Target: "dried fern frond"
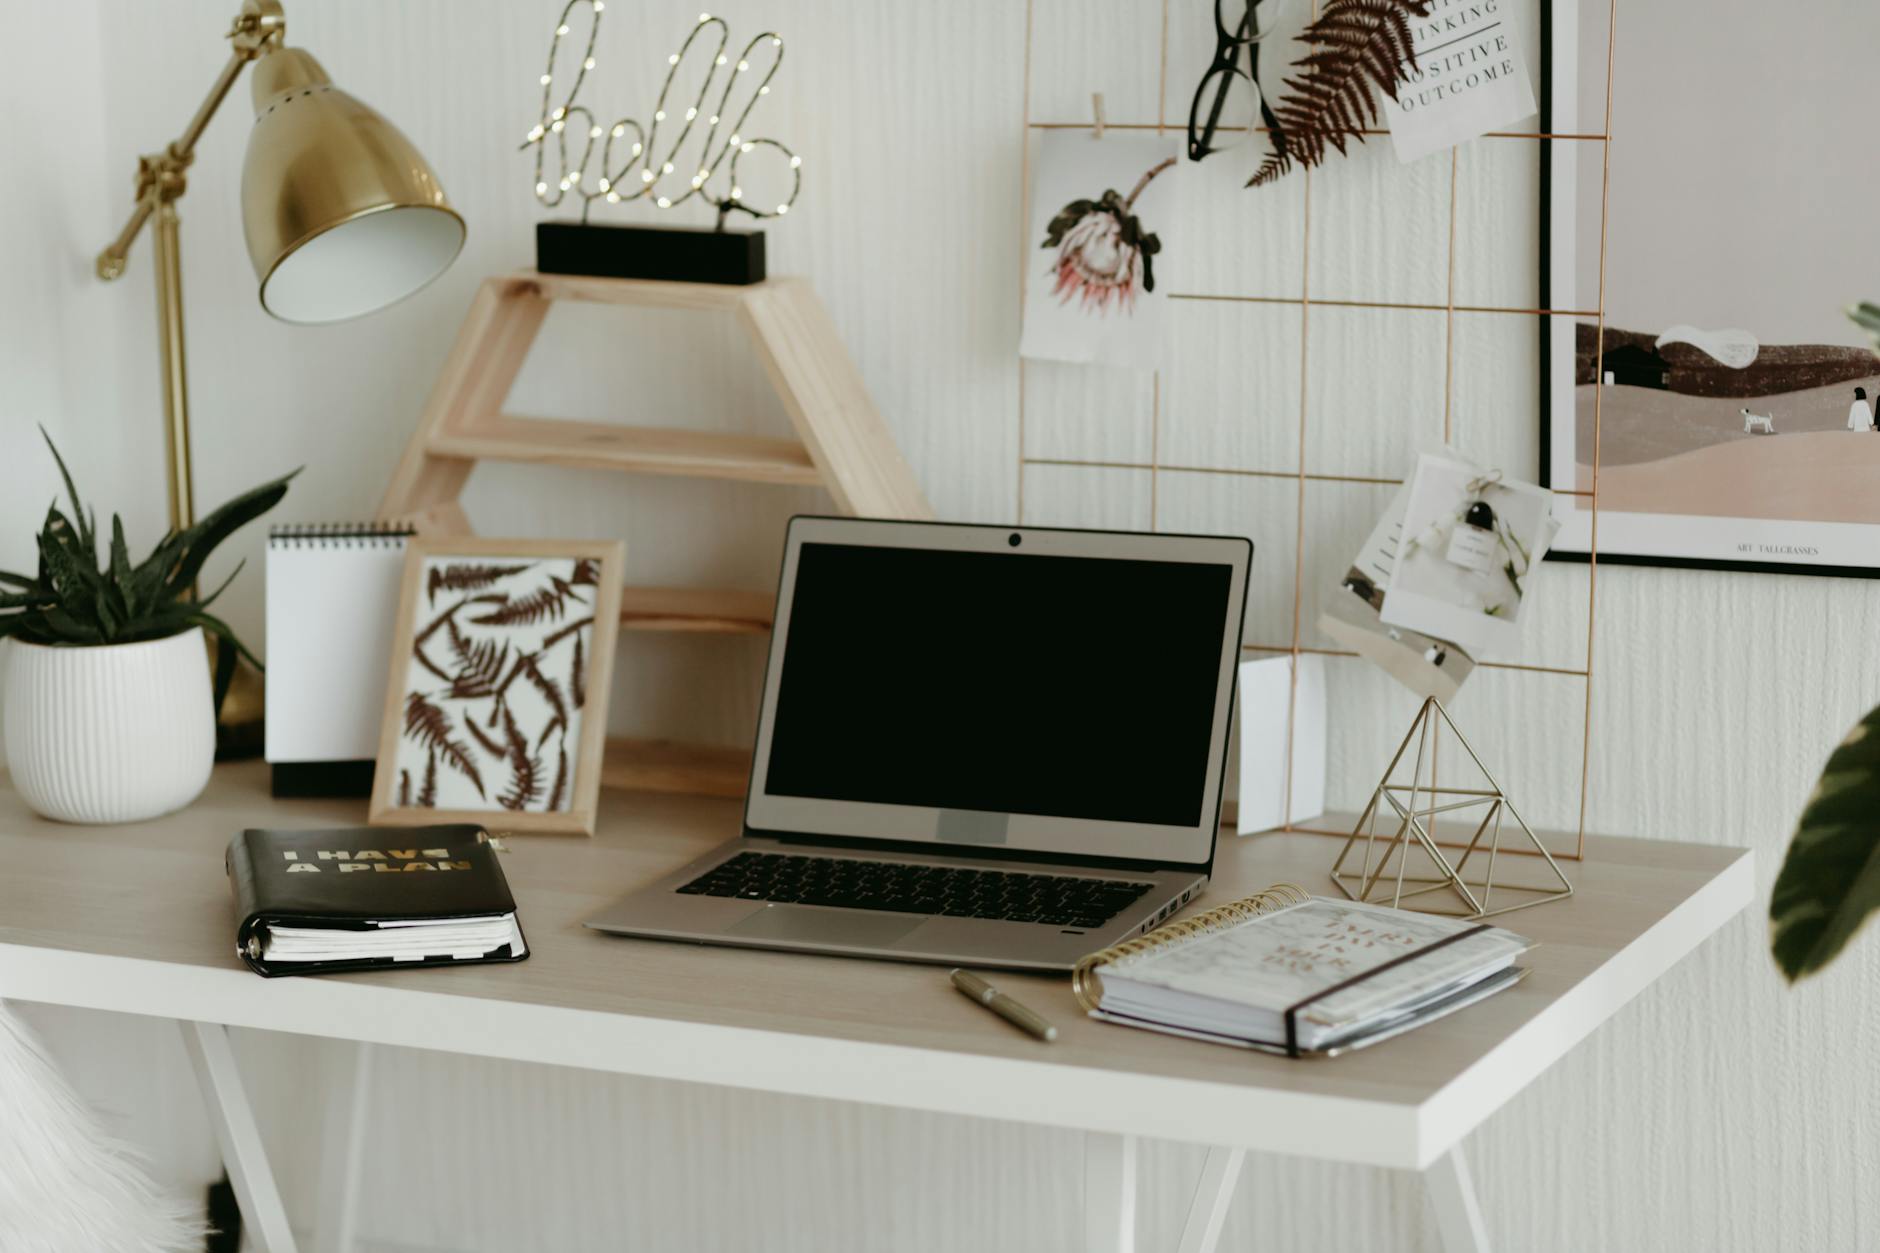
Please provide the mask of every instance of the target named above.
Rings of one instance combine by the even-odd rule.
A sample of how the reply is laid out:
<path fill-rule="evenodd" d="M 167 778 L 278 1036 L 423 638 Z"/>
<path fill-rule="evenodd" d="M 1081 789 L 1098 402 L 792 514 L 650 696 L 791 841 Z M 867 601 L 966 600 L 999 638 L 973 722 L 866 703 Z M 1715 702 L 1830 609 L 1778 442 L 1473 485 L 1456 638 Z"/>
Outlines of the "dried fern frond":
<path fill-rule="evenodd" d="M 554 719 L 566 724 L 568 716 L 567 706 L 558 684 L 542 672 L 536 660 L 537 654 L 524 654 L 517 660 L 524 674 L 554 712 Z"/>
<path fill-rule="evenodd" d="M 419 807 L 432 808 L 436 807 L 437 791 L 437 753 L 433 751 L 427 754 L 427 762 L 422 784 L 416 802 Z"/>
<path fill-rule="evenodd" d="M 435 567 L 429 570 L 427 580 L 427 600 L 433 603 L 439 591 L 462 591 L 481 590 L 513 575 L 524 572 L 533 566 L 533 562 L 518 564 L 454 563 L 441 568 Z"/>
<path fill-rule="evenodd" d="M 413 692 L 407 696 L 405 715 L 405 736 L 436 752 L 443 760 L 472 782 L 480 796 L 486 795 L 478 770 L 469 750 L 454 739 L 455 727 L 448 714 L 430 701 L 421 693 Z"/>
<path fill-rule="evenodd" d="M 506 706 L 502 714 L 502 722 L 512 776 L 509 790 L 499 796 L 499 804 L 511 810 L 520 811 L 530 808 L 542 797 L 541 762 L 529 753 L 527 742 Z"/>
<path fill-rule="evenodd" d="M 1285 80 L 1286 93 L 1273 107 L 1279 130 L 1273 135 L 1273 148 L 1246 186 L 1270 184 L 1288 172 L 1295 161 L 1308 168 L 1322 164 L 1328 147 L 1345 154 L 1348 141 L 1362 142 L 1364 128 L 1378 119 L 1377 90 L 1394 99 L 1414 54 L 1409 18 L 1428 16 L 1430 0 L 1327 0 L 1319 18 L 1306 27 L 1300 38 L 1314 49 L 1293 64 L 1298 74 Z"/>
<path fill-rule="evenodd" d="M 558 747 L 558 763 L 555 777 L 545 809 L 552 812 L 561 810 L 568 780 L 569 763 L 565 743 Z"/>
<path fill-rule="evenodd" d="M 463 635 L 453 620 L 447 624 L 448 638 L 457 662 L 457 671 L 451 678 L 450 694 L 453 698 L 471 699 L 491 696 L 508 660 L 509 644 L 491 638 L 473 642 Z"/>
<path fill-rule="evenodd" d="M 500 760 L 505 754 L 505 748 L 478 725 L 477 719 L 467 713 L 462 723 L 487 753 Z"/>
<path fill-rule="evenodd" d="M 570 599 L 585 604 L 575 593 L 572 585 L 559 577 L 551 577 L 549 583 L 529 595 L 511 600 L 488 613 L 472 618 L 472 623 L 483 626 L 510 626 L 531 625 L 545 620 L 556 621 L 563 615 Z"/>

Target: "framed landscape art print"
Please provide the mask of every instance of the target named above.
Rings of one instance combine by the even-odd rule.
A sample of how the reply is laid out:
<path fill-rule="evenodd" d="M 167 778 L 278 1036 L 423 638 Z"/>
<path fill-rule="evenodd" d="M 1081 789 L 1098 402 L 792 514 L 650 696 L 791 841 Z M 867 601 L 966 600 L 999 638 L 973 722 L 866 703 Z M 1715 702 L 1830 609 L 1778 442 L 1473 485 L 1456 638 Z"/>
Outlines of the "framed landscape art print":
<path fill-rule="evenodd" d="M 1541 308 L 1556 310 L 1544 332 L 1541 469 L 1563 523 L 1551 555 L 1586 560 L 1593 546 L 1594 446 L 1597 437 L 1598 561 L 1876 577 L 1880 572 L 1880 359 L 1844 310 L 1860 300 L 1880 300 L 1880 249 L 1874 226 L 1880 191 L 1870 71 L 1880 40 L 1880 5 L 1771 8 L 1741 0 L 1660 0 L 1626 7 L 1612 61 L 1607 60 L 1607 0 L 1551 0 L 1552 55 L 1544 70 L 1543 141 Z M 1759 65 L 1805 66 L 1807 71 L 1771 77 L 1731 51 L 1745 28 L 1758 31 Z M 1677 63 L 1714 65 L 1713 75 L 1664 73 Z M 1605 143 L 1608 66 L 1612 63 L 1610 142 Z"/>
<path fill-rule="evenodd" d="M 393 640 L 370 812 L 371 824 L 401 826 L 477 821 L 494 832 L 593 833 L 620 603 L 624 546 L 616 542 L 466 539 L 415 539 L 409 544 Z"/>

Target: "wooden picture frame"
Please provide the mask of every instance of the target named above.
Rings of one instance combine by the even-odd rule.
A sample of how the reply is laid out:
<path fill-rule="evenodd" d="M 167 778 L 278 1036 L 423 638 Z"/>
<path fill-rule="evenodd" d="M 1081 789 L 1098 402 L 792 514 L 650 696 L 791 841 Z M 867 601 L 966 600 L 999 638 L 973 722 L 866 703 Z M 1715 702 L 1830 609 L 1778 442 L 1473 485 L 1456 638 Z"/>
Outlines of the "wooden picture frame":
<path fill-rule="evenodd" d="M 474 821 L 500 833 L 594 833 L 608 702 L 620 613 L 625 544 L 618 541 L 503 540 L 467 537 L 413 539 L 407 547 L 368 821 L 378 827 Z"/>

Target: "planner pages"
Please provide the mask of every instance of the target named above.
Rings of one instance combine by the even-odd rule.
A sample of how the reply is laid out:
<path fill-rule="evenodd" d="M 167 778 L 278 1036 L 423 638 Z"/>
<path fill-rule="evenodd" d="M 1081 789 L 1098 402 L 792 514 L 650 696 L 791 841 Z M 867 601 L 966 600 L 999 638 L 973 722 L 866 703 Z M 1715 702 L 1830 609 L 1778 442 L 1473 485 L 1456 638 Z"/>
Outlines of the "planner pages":
<path fill-rule="evenodd" d="M 1511 963 L 1533 945 L 1521 935 L 1479 923 L 1342 900 L 1309 897 L 1301 903 L 1125 956 L 1099 967 L 1102 1014 L 1147 1025 L 1275 1047 L 1287 1040 L 1285 1016 L 1293 1008 L 1296 1046 L 1309 1051 L 1396 1032 L 1477 1000 L 1518 977 Z"/>

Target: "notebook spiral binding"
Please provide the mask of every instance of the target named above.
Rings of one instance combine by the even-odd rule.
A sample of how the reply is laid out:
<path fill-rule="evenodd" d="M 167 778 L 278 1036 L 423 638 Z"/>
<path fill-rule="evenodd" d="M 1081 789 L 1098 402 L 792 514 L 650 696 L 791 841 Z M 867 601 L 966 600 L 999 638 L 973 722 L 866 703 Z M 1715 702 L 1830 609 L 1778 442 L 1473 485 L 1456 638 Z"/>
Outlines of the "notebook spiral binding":
<path fill-rule="evenodd" d="M 416 535 L 416 529 L 407 524 L 374 522 L 343 522 L 339 523 L 317 523 L 283 524 L 272 526 L 269 532 L 269 547 L 288 548 L 385 548 L 402 547 L 406 540 Z"/>
<path fill-rule="evenodd" d="M 1087 1011 L 1097 1011 L 1101 996 L 1101 979 L 1094 973 L 1098 967 L 1119 963 L 1228 929 L 1255 918 L 1305 903 L 1311 895 L 1298 885 L 1282 882 L 1252 896 L 1210 909 L 1190 919 L 1165 925 L 1145 935 L 1123 942 L 1082 958 L 1072 971 L 1072 991 L 1080 1006 Z"/>

